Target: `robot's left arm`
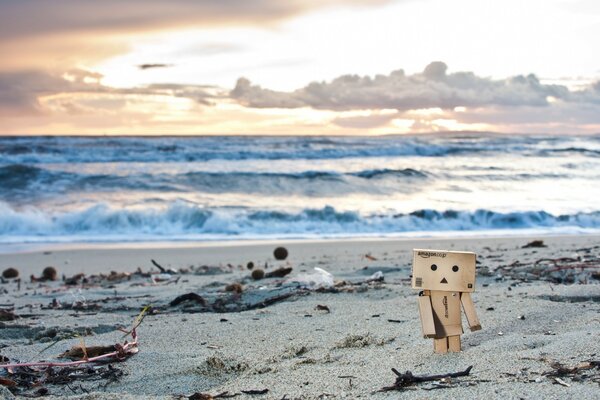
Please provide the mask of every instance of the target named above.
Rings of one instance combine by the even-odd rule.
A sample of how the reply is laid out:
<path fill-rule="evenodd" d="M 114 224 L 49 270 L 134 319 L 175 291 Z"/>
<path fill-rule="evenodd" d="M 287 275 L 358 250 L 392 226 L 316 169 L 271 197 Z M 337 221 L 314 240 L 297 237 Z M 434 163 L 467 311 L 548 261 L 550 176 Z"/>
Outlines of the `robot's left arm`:
<path fill-rule="evenodd" d="M 469 292 L 461 292 L 461 302 L 471 331 L 481 330 L 481 325 L 477 315 L 473 301 Z"/>

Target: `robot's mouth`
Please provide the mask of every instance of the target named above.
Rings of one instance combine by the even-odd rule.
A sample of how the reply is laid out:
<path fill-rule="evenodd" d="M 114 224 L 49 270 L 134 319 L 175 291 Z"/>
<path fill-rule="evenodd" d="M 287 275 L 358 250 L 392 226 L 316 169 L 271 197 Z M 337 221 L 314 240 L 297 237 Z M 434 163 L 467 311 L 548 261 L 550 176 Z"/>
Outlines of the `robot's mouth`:
<path fill-rule="evenodd" d="M 445 277 L 440 281 L 440 283 L 447 284 L 448 282 Z"/>

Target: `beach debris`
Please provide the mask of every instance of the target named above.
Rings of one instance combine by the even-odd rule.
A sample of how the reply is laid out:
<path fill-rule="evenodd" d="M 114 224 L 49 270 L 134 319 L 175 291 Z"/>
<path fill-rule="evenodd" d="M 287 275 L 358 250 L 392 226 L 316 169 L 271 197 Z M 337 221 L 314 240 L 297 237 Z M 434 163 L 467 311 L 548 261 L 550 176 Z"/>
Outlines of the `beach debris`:
<path fill-rule="evenodd" d="M 225 287 L 225 291 L 230 292 L 238 293 L 242 293 L 243 291 L 243 287 L 240 283 L 236 282 L 231 284 L 230 284 Z"/>
<path fill-rule="evenodd" d="M 400 373 L 394 367 L 392 370 L 396 376 L 396 382 L 391 386 L 386 386 L 379 390 L 379 392 L 394 391 L 401 391 L 411 386 L 424 382 L 443 381 L 441 380 L 452 378 L 468 376 L 473 366 L 470 366 L 463 371 L 449 373 L 437 375 L 415 375 L 409 370 L 404 373 Z"/>
<path fill-rule="evenodd" d="M 382 271 L 375 271 L 377 272 L 373 273 L 370 277 L 365 280 L 366 283 L 373 282 L 383 282 L 384 280 L 384 275 Z"/>
<path fill-rule="evenodd" d="M 57 271 L 54 267 L 50 266 L 47 266 L 42 272 L 42 278 L 43 280 L 54 281 L 57 279 Z"/>
<path fill-rule="evenodd" d="M 498 266 L 493 272 L 499 281 L 508 278 L 524 282 L 536 280 L 542 280 L 560 284 L 586 284 L 591 280 L 600 278 L 600 257 L 594 257 L 590 256 L 585 259 L 570 257 L 548 258 L 540 258 L 532 262 L 528 262 L 516 261 L 510 264 Z"/>
<path fill-rule="evenodd" d="M 97 365 L 98 362 L 109 362 L 122 361 L 138 352 L 138 338 L 136 330 L 142 322 L 149 307 L 145 307 L 138 315 L 129 330 L 117 329 L 125 334 L 125 338 L 131 336 L 131 341 L 126 340 L 122 343 L 118 343 L 111 346 L 100 346 L 86 347 L 82 338 L 80 346 L 76 346 L 58 357 L 73 359 L 73 361 L 63 362 L 44 361 L 36 362 L 20 362 L 0 364 L 0 370 L 6 383 L 15 382 L 10 391 L 29 397 L 49 394 L 49 390 L 43 386 L 51 384 L 57 385 L 68 384 L 76 380 L 81 380 L 85 381 L 103 379 L 109 383 L 117 380 L 123 375 L 122 371 L 110 365 L 106 367 Z M 34 393 L 26 393 L 26 390 L 36 389 Z M 1 360 L 7 362 L 5 357 Z"/>
<path fill-rule="evenodd" d="M 530 242 L 523 246 L 521 247 L 524 248 L 543 248 L 548 246 L 546 245 L 545 245 L 543 240 L 534 240 Z"/>
<path fill-rule="evenodd" d="M 0 321 L 12 321 L 18 318 L 18 317 L 13 311 L 4 309 L 0 309 Z"/>
<path fill-rule="evenodd" d="M 54 267 L 50 266 L 48 266 L 42 271 L 42 275 L 40 277 L 36 277 L 32 274 L 30 277 L 31 282 L 36 282 L 55 281 L 57 278 L 57 271 Z"/>
<path fill-rule="evenodd" d="M 290 267 L 282 267 L 270 272 L 269 272 L 264 275 L 265 278 L 282 277 L 283 277 L 287 275 L 292 272 L 292 268 Z"/>
<path fill-rule="evenodd" d="M 176 306 L 184 302 L 194 302 L 200 304 L 204 307 L 207 303 L 206 300 L 201 296 L 195 293 L 191 292 L 186 294 L 177 297 L 168 304 L 172 307 Z"/>
<path fill-rule="evenodd" d="M 166 268 L 161 265 L 152 259 L 150 260 L 155 267 L 159 269 L 161 273 L 165 274 L 169 274 L 174 275 L 179 273 L 176 269 L 170 268 Z"/>
<path fill-rule="evenodd" d="M 260 269 L 256 269 L 252 271 L 251 275 L 252 279 L 257 280 L 263 279 L 265 277 L 265 273 L 264 270 Z"/>
<path fill-rule="evenodd" d="M 227 391 L 214 395 L 206 393 L 202 393 L 198 392 L 191 395 L 186 398 L 189 400 L 202 400 L 225 399 L 232 398 L 242 395 L 240 394 L 255 395 L 261 395 L 266 394 L 270 391 L 267 389 L 258 390 L 254 389 L 248 390 L 242 390 L 238 393 L 230 393 Z"/>
<path fill-rule="evenodd" d="M 159 269 L 161 273 L 165 273 L 168 271 L 153 259 L 151 259 L 151 263 Z"/>
<path fill-rule="evenodd" d="M 81 273 L 78 273 L 68 278 L 63 276 L 63 281 L 65 285 L 72 285 L 70 286 L 86 283 L 86 279 L 85 274 Z"/>
<path fill-rule="evenodd" d="M 323 305 L 319 304 L 315 307 L 315 310 L 320 311 L 327 311 L 325 312 L 329 313 L 331 312 L 329 307 L 327 305 Z"/>
<path fill-rule="evenodd" d="M 363 256 L 363 257 L 371 261 L 376 261 L 379 260 L 375 257 L 370 254 L 372 253 L 368 253 Z"/>
<path fill-rule="evenodd" d="M 316 266 L 313 271 L 315 272 L 302 274 L 290 280 L 290 282 L 295 282 L 300 284 L 310 289 L 315 289 L 330 288 L 334 286 L 334 278 L 332 274 L 325 270 Z"/>
<path fill-rule="evenodd" d="M 596 383 L 600 383 L 600 360 L 590 360 L 581 362 L 573 367 L 569 367 L 557 361 L 550 361 L 551 370 L 541 374 L 547 377 L 552 378 L 554 383 L 560 384 L 564 386 L 571 386 L 561 378 L 569 378 L 573 381 L 577 381 L 590 380 Z M 546 359 L 541 359 L 541 361 L 549 361 Z"/>
<path fill-rule="evenodd" d="M 2 277 L 6 279 L 11 279 L 16 278 L 19 276 L 19 272 L 17 269 L 10 267 L 8 268 L 6 268 L 2 273 Z"/>
<path fill-rule="evenodd" d="M 93 346 L 87 347 L 83 345 L 78 345 L 71 348 L 58 356 L 60 358 L 68 358 L 72 360 L 80 360 L 88 358 L 92 358 L 107 354 L 118 350 L 114 345 L 108 346 Z"/>
<path fill-rule="evenodd" d="M 269 389 L 265 389 L 267 388 L 260 390 L 255 389 L 245 390 L 241 390 L 241 393 L 249 395 L 260 395 L 267 394 L 269 391 Z"/>
<path fill-rule="evenodd" d="M 285 260 L 288 256 L 288 250 L 284 247 L 277 247 L 274 251 L 274 253 L 273 253 L 276 260 Z"/>
<path fill-rule="evenodd" d="M 563 380 L 557 377 L 555 377 L 554 380 L 554 382 L 561 385 L 566 387 L 570 387 L 571 385 L 567 383 Z"/>
<path fill-rule="evenodd" d="M 252 270 L 254 268 L 254 264 L 251 260 L 250 262 L 248 262 L 246 267 L 247 267 L 248 270 Z"/>
<path fill-rule="evenodd" d="M 194 274 L 199 275 L 215 275 L 232 273 L 232 270 L 229 268 L 225 268 L 221 266 L 213 266 L 203 265 L 199 267 L 192 268 Z"/>

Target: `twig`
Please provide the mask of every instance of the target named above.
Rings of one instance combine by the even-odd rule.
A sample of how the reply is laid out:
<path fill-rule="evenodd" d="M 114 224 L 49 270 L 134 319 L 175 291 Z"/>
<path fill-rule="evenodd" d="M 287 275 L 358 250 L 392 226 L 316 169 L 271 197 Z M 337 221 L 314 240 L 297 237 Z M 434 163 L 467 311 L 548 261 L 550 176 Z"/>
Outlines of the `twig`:
<path fill-rule="evenodd" d="M 166 271 L 167 270 L 155 261 L 156 260 L 151 259 L 152 264 L 158 268 L 161 272 L 161 273 L 165 273 Z"/>
<path fill-rule="evenodd" d="M 120 359 L 124 358 L 128 354 L 133 354 L 137 352 L 137 336 L 133 330 L 132 335 L 135 339 L 131 342 L 126 342 L 122 345 L 116 344 L 117 350 L 113 352 L 90 358 L 76 361 L 66 362 L 40 362 L 20 363 L 4 364 L 0 365 L 0 368 L 10 369 L 20 367 L 63 367 L 74 366 L 87 363 L 91 363 L 108 358 L 114 357 Z"/>
<path fill-rule="evenodd" d="M 469 375 L 470 372 L 473 366 L 469 366 L 468 368 L 462 371 L 451 373 L 436 375 L 429 375 L 415 376 L 411 371 L 407 371 L 403 373 L 398 372 L 394 367 L 392 370 L 396 375 L 396 380 L 393 386 L 388 386 L 383 388 L 378 391 L 382 392 L 387 391 L 402 390 L 406 387 L 417 383 L 430 381 L 434 381 L 446 378 L 460 377 Z"/>

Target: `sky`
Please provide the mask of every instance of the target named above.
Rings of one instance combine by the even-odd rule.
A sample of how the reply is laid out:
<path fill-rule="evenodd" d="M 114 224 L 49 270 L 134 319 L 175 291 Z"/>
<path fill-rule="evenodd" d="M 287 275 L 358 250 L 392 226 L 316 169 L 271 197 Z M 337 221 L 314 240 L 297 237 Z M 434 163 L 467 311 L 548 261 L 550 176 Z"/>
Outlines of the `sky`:
<path fill-rule="evenodd" d="M 448 131 L 484 131 L 507 133 L 577 134 L 600 133 L 600 57 L 597 48 L 600 31 L 600 2 L 593 0 L 229 0 L 0 0 L 0 135 L 54 134 L 95 135 L 233 134 L 238 135 L 370 135 Z"/>

